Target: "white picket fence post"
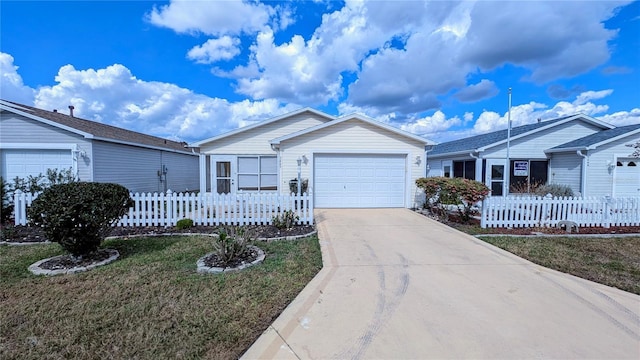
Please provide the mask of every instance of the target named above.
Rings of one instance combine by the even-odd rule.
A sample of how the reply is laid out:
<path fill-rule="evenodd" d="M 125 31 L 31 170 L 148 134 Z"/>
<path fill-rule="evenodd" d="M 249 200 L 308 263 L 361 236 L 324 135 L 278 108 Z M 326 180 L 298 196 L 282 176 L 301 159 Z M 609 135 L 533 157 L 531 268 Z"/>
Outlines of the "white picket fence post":
<path fill-rule="evenodd" d="M 548 227 L 555 226 L 559 221 L 566 220 L 574 221 L 581 227 L 592 227 L 601 226 L 607 228 L 611 226 L 640 226 L 640 197 L 628 198 L 618 198 L 604 197 L 600 198 L 588 197 L 554 197 L 548 195 L 543 197 L 535 196 L 531 197 L 523 196 L 488 197 L 482 201 L 481 218 L 481 227 L 485 228 L 492 227 L 532 227 L 539 226 Z"/>
<path fill-rule="evenodd" d="M 128 211 L 115 225 L 120 226 L 175 226 L 178 220 L 185 218 L 190 218 L 198 225 L 218 225 L 223 224 L 250 225 L 271 224 L 273 217 L 281 214 L 287 210 L 293 210 L 299 217 L 298 224 L 313 224 L 313 197 L 309 193 L 297 195 L 285 195 L 274 193 L 211 194 L 175 193 L 169 190 L 166 194 L 162 193 L 130 193 L 134 205 Z M 26 210 L 37 196 L 16 191 L 14 195 L 14 213 L 15 225 L 27 225 Z"/>

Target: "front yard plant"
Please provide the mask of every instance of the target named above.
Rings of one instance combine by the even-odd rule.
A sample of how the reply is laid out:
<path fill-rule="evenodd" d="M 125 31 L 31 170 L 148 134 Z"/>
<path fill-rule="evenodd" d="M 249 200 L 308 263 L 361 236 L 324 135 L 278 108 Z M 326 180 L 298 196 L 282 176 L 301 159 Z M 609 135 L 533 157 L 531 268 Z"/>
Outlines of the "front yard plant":
<path fill-rule="evenodd" d="M 417 187 L 424 190 L 426 197 L 425 207 L 432 213 L 447 220 L 449 213 L 449 205 L 454 205 L 461 220 L 466 223 L 470 220 L 475 205 L 485 199 L 490 194 L 490 189 L 482 183 L 477 181 L 461 178 L 433 177 L 421 178 L 416 180 Z"/>
<path fill-rule="evenodd" d="M 109 232 L 113 224 L 124 215 L 132 203 L 127 189 L 121 185 L 107 183 L 74 182 L 63 184 L 58 184 L 45 189 L 32 204 L 28 211 L 29 225 L 41 227 L 48 240 L 59 244 L 74 257 L 81 258 L 98 250 L 103 239 Z"/>
<path fill-rule="evenodd" d="M 268 255 L 262 264 L 244 271 L 204 276 L 196 272 L 194 260 L 211 250 L 211 238 L 203 236 L 166 236 L 152 238 L 106 239 L 103 246 L 119 251 L 119 261 L 86 273 L 50 277 L 32 276 L 25 268 L 36 260 L 62 254 L 62 249 L 56 244 L 26 246 L 0 246 L 0 359 L 238 359 L 317 273 L 322 266 L 319 243 L 316 236 L 293 241 L 276 241 L 260 243 Z"/>
<path fill-rule="evenodd" d="M 272 224 L 277 228 L 282 230 L 291 229 L 299 220 L 299 216 L 292 210 L 286 210 L 280 214 L 273 217 L 272 220 Z"/>

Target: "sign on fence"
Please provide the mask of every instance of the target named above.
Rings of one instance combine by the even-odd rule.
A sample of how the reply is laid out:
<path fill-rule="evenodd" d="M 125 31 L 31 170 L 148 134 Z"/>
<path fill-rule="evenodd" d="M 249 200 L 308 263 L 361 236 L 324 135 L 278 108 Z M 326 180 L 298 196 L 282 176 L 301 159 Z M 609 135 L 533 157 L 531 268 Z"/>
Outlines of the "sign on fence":
<path fill-rule="evenodd" d="M 285 211 L 292 211 L 299 217 L 298 224 L 313 224 L 313 198 L 311 194 L 293 195 L 286 195 L 274 193 L 213 194 L 209 193 L 200 194 L 192 193 L 174 193 L 170 191 L 166 193 L 141 193 L 130 194 L 135 204 L 115 225 L 122 226 L 175 226 L 178 220 L 186 218 L 192 219 L 196 225 L 219 225 L 223 224 L 250 225 L 271 224 L 273 217 L 282 215 Z M 15 225 L 27 225 L 26 210 L 37 196 L 16 192 L 14 196 L 15 220 Z"/>

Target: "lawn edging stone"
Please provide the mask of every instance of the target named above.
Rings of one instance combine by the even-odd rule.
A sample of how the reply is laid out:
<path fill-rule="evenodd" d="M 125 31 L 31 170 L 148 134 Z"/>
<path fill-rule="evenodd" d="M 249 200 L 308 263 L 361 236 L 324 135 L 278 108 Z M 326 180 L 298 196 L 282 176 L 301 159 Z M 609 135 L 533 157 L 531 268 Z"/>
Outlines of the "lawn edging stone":
<path fill-rule="evenodd" d="M 86 266 L 79 266 L 71 268 L 59 269 L 50 270 L 39 267 L 45 262 L 68 256 L 69 255 L 60 255 L 37 261 L 37 262 L 29 266 L 29 271 L 36 275 L 45 275 L 50 276 L 66 274 L 72 274 L 87 271 L 100 266 L 106 265 L 118 259 L 120 255 L 118 251 L 114 249 L 103 249 L 109 252 L 110 256 L 106 259 Z"/>
<path fill-rule="evenodd" d="M 223 273 L 239 271 L 255 265 L 259 264 L 263 262 L 265 258 L 265 254 L 263 250 L 258 247 L 253 245 L 247 246 L 257 252 L 258 256 L 255 260 L 248 263 L 243 263 L 235 267 L 210 267 L 205 264 L 205 259 L 215 253 L 212 252 L 207 254 L 200 258 L 197 262 L 197 273 Z"/>

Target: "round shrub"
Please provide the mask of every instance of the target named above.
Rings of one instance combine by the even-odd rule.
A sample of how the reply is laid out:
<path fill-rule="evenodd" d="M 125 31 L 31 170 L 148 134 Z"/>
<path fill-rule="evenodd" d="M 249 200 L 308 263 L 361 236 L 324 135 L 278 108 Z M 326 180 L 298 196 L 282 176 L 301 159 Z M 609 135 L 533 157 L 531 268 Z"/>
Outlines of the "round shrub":
<path fill-rule="evenodd" d="M 176 224 L 176 228 L 181 230 L 184 229 L 188 229 L 194 226 L 194 223 L 192 219 L 184 218 L 185 219 L 178 220 Z"/>
<path fill-rule="evenodd" d="M 28 211 L 28 217 L 30 225 L 41 227 L 49 240 L 60 244 L 65 250 L 78 257 L 88 254 L 97 250 L 113 224 L 125 214 L 133 203 L 126 188 L 118 184 L 85 182 L 76 182 L 72 183 L 54 185 L 44 190 L 32 204 Z"/>
<path fill-rule="evenodd" d="M 546 196 L 548 193 L 555 197 L 573 197 L 574 195 L 573 191 L 570 186 L 566 185 L 558 184 L 548 184 L 539 186 L 536 190 L 534 194 L 541 196 Z"/>

